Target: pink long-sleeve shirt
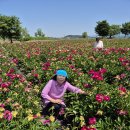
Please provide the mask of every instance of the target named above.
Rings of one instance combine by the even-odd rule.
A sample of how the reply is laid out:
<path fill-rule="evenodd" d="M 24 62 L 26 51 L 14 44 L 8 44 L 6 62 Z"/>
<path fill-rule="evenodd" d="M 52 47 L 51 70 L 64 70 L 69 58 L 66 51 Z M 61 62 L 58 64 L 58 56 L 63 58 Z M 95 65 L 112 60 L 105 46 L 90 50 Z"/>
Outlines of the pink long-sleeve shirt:
<path fill-rule="evenodd" d="M 53 80 L 49 80 L 49 81 L 43 89 L 41 95 L 43 97 L 45 104 L 49 103 L 51 98 L 56 99 L 61 99 L 62 101 L 61 105 L 62 104 L 65 105 L 64 100 L 63 96 L 64 98 L 64 92 L 65 94 L 66 90 L 68 90 L 74 93 L 79 93 L 80 89 L 72 85 L 68 82 L 67 81 L 64 83 L 60 85 L 59 83 L 58 85 L 58 82 L 52 79 Z"/>

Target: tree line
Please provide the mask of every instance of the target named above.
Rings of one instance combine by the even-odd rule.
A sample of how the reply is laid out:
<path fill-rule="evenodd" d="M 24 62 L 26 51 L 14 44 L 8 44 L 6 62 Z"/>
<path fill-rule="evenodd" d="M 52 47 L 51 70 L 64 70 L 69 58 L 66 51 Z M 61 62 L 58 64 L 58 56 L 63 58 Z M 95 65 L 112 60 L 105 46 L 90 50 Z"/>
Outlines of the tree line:
<path fill-rule="evenodd" d="M 21 23 L 18 17 L 14 16 L 10 16 L 0 15 L 0 38 L 5 39 L 3 40 L 8 39 L 11 41 L 12 44 L 13 40 L 31 40 L 32 38 L 28 32 L 27 28 L 23 28 L 21 25 Z M 130 34 L 130 22 L 123 23 L 122 25 L 118 25 L 112 24 L 114 25 L 109 25 L 109 23 L 105 20 L 101 21 L 98 21 L 97 24 L 96 28 L 95 26 L 95 31 L 99 36 L 112 38 L 113 36 L 121 33 L 125 35 L 126 36 Z M 42 29 L 38 28 L 34 35 L 35 35 L 35 39 L 40 38 L 45 38 L 45 34 L 43 33 Z M 82 38 L 87 38 L 87 32 L 83 32 L 82 34 Z"/>
<path fill-rule="evenodd" d="M 130 22 L 126 22 L 121 25 L 117 25 L 115 24 L 109 25 L 109 23 L 105 20 L 101 21 L 99 21 L 97 22 L 97 26 L 95 28 L 95 32 L 100 36 L 104 37 L 108 37 L 108 35 L 110 39 L 111 38 L 116 35 L 121 33 L 125 35 L 125 37 L 130 34 Z"/>
<path fill-rule="evenodd" d="M 2 40 L 9 39 L 12 44 L 13 40 L 18 40 L 22 41 L 21 40 L 25 41 L 33 39 L 28 32 L 27 28 L 23 28 L 21 25 L 21 23 L 18 17 L 14 16 L 10 16 L 0 15 L 0 38 L 4 39 Z M 35 38 L 44 38 L 45 36 L 45 35 L 42 30 L 43 29 L 38 28 L 34 35 L 35 35 Z"/>

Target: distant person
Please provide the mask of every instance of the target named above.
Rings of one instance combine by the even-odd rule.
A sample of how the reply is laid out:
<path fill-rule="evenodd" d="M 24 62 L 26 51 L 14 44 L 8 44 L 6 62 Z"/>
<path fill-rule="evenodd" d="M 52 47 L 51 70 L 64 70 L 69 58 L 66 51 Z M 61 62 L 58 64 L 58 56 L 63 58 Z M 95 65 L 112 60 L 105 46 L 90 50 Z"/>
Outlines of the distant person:
<path fill-rule="evenodd" d="M 99 48 L 103 49 L 103 40 L 102 42 L 100 37 L 98 37 L 97 36 L 96 41 L 93 46 L 95 48 Z"/>

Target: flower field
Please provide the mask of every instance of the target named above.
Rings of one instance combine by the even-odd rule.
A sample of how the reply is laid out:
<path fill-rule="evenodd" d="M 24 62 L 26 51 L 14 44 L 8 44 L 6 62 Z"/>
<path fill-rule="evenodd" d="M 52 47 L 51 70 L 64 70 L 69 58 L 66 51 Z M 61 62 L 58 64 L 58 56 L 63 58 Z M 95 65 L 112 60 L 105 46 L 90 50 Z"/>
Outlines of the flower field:
<path fill-rule="evenodd" d="M 93 40 L 68 40 L 46 41 L 40 41 L 17 43 L 9 44 L 11 43 L 0 43 L 0 130 L 55 130 L 59 128 L 65 130 L 130 130 L 130 39 L 118 40 L 113 39 L 111 40 L 104 40 L 105 49 L 101 50 L 102 49 L 96 50 L 92 49 Z M 46 83 L 50 80 L 55 73 L 55 69 L 63 68 L 67 71 L 69 78 L 69 82 L 85 91 L 86 91 L 87 95 L 76 94 L 68 92 L 65 95 L 65 100 L 67 108 L 59 113 L 64 116 L 65 125 L 61 126 L 59 122 L 54 120 L 53 114 L 49 117 L 43 117 L 40 113 L 42 109 L 41 104 L 41 92 Z M 41 118 L 41 116 L 43 120 L 41 123 Z"/>

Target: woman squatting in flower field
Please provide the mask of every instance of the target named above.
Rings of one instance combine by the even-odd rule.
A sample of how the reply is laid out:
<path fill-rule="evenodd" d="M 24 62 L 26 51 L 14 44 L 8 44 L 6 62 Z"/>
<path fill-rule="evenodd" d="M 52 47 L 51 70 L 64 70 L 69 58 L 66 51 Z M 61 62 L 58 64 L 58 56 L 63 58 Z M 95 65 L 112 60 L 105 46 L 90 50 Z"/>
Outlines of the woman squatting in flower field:
<path fill-rule="evenodd" d="M 54 114 L 55 118 L 57 118 L 61 109 L 66 107 L 65 103 L 64 102 L 64 95 L 67 90 L 73 92 L 73 93 L 86 94 L 86 92 L 72 85 L 68 82 L 68 76 L 67 72 L 63 69 L 59 69 L 61 70 L 57 70 L 56 73 L 52 79 L 48 81 L 48 82 L 43 89 L 41 95 L 43 99 L 45 106 L 45 107 L 42 112 L 43 115 L 50 115 L 50 108 L 54 107 Z"/>

